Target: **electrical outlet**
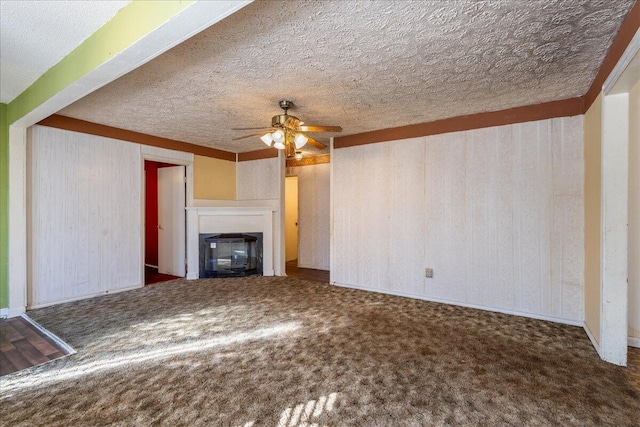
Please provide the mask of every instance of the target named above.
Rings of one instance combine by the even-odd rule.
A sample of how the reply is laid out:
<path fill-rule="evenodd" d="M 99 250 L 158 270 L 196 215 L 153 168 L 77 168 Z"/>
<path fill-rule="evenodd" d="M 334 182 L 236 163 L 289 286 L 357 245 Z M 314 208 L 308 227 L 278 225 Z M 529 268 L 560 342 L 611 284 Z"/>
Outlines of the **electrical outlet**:
<path fill-rule="evenodd" d="M 428 278 L 433 278 L 433 269 L 431 268 L 425 268 L 425 277 Z"/>

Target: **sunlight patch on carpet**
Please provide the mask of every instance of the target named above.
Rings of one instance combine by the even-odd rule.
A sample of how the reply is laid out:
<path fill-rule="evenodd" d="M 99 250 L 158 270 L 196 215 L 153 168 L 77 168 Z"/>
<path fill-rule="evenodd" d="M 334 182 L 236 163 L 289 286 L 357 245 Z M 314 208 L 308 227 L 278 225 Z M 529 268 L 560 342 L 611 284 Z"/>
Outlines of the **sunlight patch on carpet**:
<path fill-rule="evenodd" d="M 334 392 L 326 396 L 322 396 L 317 400 L 311 400 L 305 403 L 298 404 L 294 407 L 287 407 L 282 413 L 277 427 L 298 427 L 307 426 L 319 427 L 319 424 L 308 422 L 313 418 L 319 417 L 321 415 L 325 412 L 330 412 L 334 409 L 334 405 L 338 394 Z"/>
<path fill-rule="evenodd" d="M 155 362 L 168 358 L 192 352 L 201 352 L 218 347 L 235 345 L 245 342 L 271 338 L 278 335 L 290 334 L 301 328 L 300 322 L 288 322 L 275 326 L 221 336 L 162 347 L 147 351 L 137 349 L 126 356 L 115 357 L 107 360 L 102 358 L 59 370 L 37 373 L 25 378 L 18 378 L 15 382 L 7 381 L 2 387 L 6 397 L 11 397 L 11 393 L 30 388 L 42 387 L 54 382 L 73 380 L 83 376 L 106 371 L 126 368 L 132 365 L 151 361 Z"/>

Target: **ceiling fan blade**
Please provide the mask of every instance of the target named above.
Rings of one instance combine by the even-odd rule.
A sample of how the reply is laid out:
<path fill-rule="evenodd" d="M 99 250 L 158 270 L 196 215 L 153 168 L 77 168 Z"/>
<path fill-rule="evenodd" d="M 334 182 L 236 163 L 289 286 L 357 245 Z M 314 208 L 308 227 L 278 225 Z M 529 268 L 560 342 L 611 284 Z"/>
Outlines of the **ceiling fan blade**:
<path fill-rule="evenodd" d="M 244 128 L 231 128 L 231 130 L 257 130 L 266 129 L 263 127 L 248 127 Z"/>
<path fill-rule="evenodd" d="M 304 132 L 342 132 L 342 128 L 339 126 L 323 126 L 305 125 L 301 125 L 303 126 L 298 126 L 298 130 Z"/>
<path fill-rule="evenodd" d="M 305 134 L 305 135 L 308 139 L 307 143 L 317 148 L 322 149 L 326 149 L 327 147 L 326 145 Z"/>
<path fill-rule="evenodd" d="M 260 133 L 256 133 L 243 136 L 234 138 L 232 138 L 232 141 L 244 139 L 252 137 L 261 136 L 265 133 L 261 132 Z"/>

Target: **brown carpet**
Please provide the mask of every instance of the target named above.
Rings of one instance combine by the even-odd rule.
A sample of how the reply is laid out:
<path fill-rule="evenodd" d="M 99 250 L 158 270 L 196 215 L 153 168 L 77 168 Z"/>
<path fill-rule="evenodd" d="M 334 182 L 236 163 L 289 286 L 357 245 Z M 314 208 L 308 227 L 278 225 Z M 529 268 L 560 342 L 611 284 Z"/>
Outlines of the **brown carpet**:
<path fill-rule="evenodd" d="M 488 312 L 342 288 L 290 278 L 258 278 L 179 281 L 33 311 L 28 314 L 77 349 L 77 354 L 1 378 L 0 419 L 3 425 L 80 425 L 297 426 L 423 426 L 440 425 L 473 426 L 637 426 L 640 418 L 640 399 L 626 380 L 623 369 L 600 361 L 581 328 Z"/>

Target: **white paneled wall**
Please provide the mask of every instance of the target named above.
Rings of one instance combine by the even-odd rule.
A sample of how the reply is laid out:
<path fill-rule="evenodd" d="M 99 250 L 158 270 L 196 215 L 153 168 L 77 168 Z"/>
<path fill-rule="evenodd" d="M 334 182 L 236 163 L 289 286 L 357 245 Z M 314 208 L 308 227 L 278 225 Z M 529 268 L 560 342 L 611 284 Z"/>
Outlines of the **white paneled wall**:
<path fill-rule="evenodd" d="M 330 234 L 330 164 L 320 164 L 291 168 L 291 174 L 298 176 L 298 221 L 299 225 L 298 258 L 298 267 L 307 268 L 329 270 L 330 266 L 329 250 Z"/>
<path fill-rule="evenodd" d="M 236 165 L 236 200 L 257 200 L 278 199 L 280 196 L 280 176 L 283 174 L 281 166 L 280 159 L 276 158 L 265 159 L 239 162 Z"/>
<path fill-rule="evenodd" d="M 30 128 L 29 149 L 29 239 L 30 257 L 29 306 L 35 307 L 141 286 L 141 158 L 139 145 L 96 136 L 39 126 Z"/>
<path fill-rule="evenodd" d="M 278 210 L 273 213 L 273 241 L 274 275 L 285 275 L 284 212 L 284 158 L 274 158 L 240 162 L 236 163 L 236 197 L 238 201 L 245 200 L 276 200 L 278 204 Z"/>
<path fill-rule="evenodd" d="M 334 263 L 331 280 L 339 284 L 576 323 L 583 321 L 583 177 L 582 116 L 576 116 L 347 148 L 333 150 Z M 434 279 L 426 279 L 424 270 L 434 268 Z"/>

